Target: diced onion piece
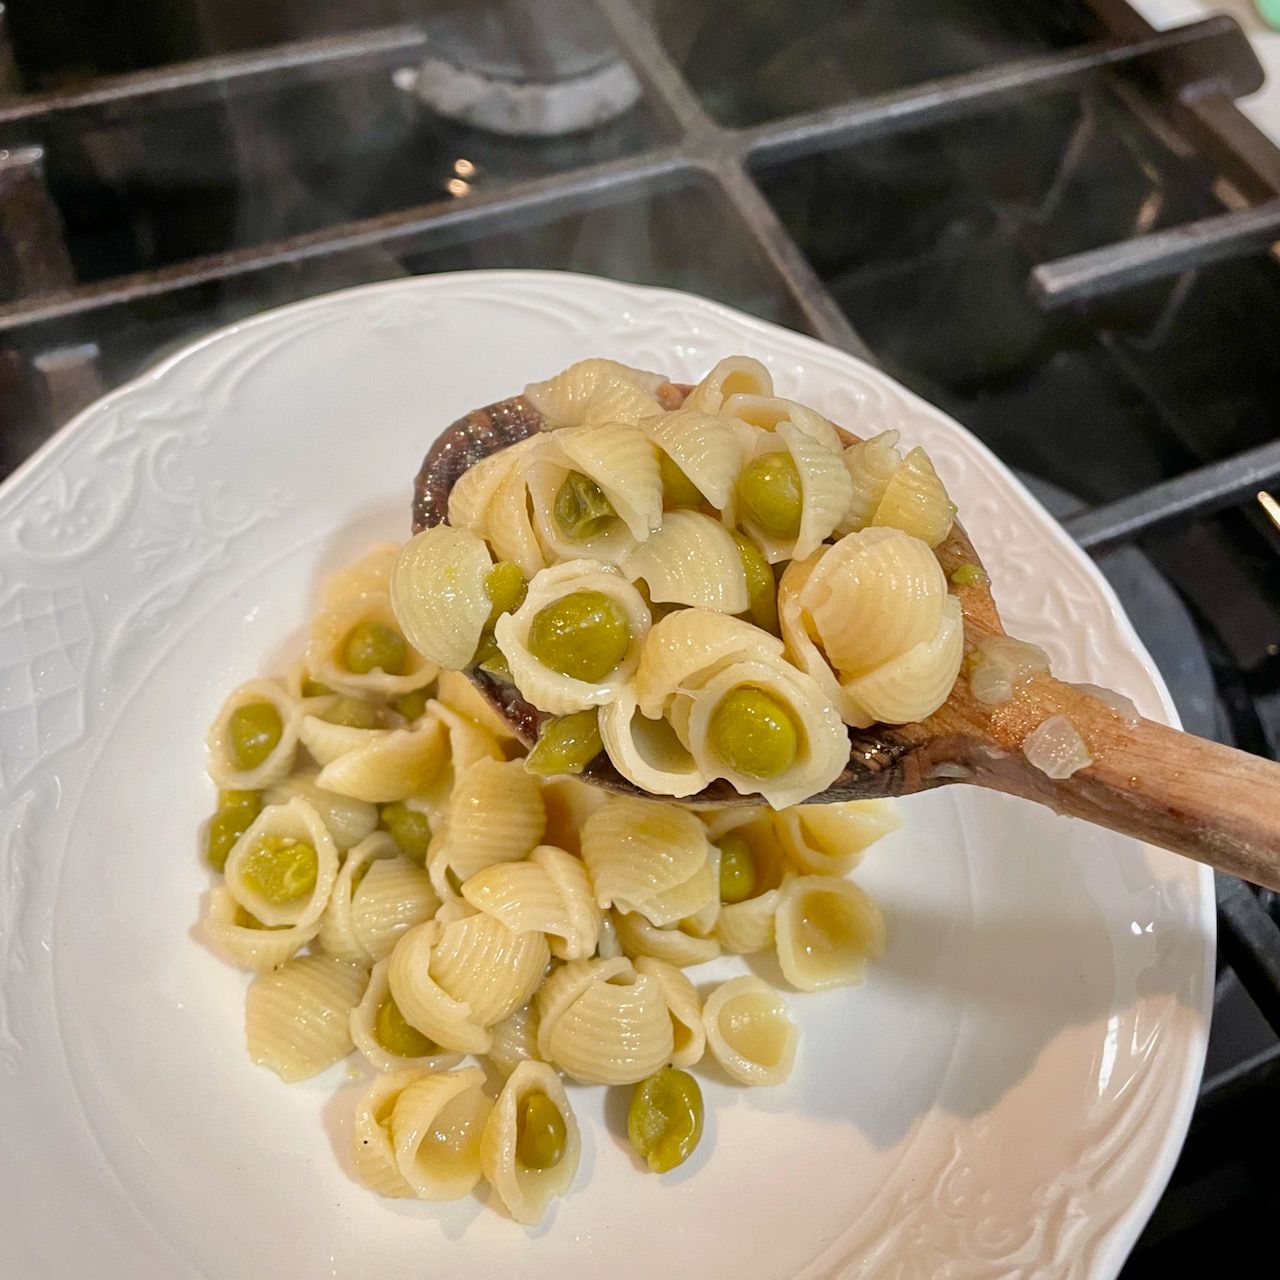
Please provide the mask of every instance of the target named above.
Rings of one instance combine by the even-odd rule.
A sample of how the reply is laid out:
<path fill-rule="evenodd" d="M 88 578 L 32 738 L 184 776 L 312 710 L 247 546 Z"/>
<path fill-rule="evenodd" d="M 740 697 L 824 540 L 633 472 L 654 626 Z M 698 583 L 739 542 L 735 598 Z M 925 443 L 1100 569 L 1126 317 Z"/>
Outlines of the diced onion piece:
<path fill-rule="evenodd" d="M 972 695 L 980 702 L 994 706 L 1010 701 L 1016 688 L 1035 675 L 1049 673 L 1049 662 L 1044 650 L 1033 644 L 1002 635 L 982 636 L 977 642 L 968 679 Z"/>
<path fill-rule="evenodd" d="M 1085 682 L 1077 682 L 1072 686 L 1104 703 L 1118 714 L 1129 729 L 1134 727 L 1141 721 L 1141 716 L 1134 702 L 1126 696 L 1108 688 Z"/>
<path fill-rule="evenodd" d="M 1058 780 L 1064 779 L 1093 764 L 1093 758 L 1084 740 L 1074 725 L 1065 715 L 1053 715 L 1040 724 L 1024 739 L 1022 750 L 1028 761 L 1049 777 Z"/>

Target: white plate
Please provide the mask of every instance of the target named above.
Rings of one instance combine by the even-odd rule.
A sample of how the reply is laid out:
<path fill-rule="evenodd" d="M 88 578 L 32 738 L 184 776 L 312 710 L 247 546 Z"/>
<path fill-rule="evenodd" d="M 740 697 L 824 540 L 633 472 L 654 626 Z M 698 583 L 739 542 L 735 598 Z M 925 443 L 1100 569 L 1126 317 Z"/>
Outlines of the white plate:
<path fill-rule="evenodd" d="M 225 691 L 253 671 L 278 669 L 323 572 L 407 527 L 411 478 L 435 432 L 461 414 L 594 353 L 693 379 L 721 355 L 745 350 L 769 363 L 782 393 L 801 397 L 857 432 L 895 426 L 932 453 L 992 574 L 1009 629 L 1046 646 L 1060 674 L 1120 688 L 1153 717 L 1174 715 L 1159 678 L 1103 580 L 999 462 L 961 428 L 875 371 L 818 343 L 696 298 L 557 273 L 473 273 L 406 280 L 313 299 L 213 334 L 84 412 L 0 491 L 0 1245 L 12 1276 L 363 1278 L 415 1275 L 633 1280 L 829 1276 L 1114 1276 L 1165 1182 L 1186 1128 L 1205 1048 L 1214 930 L 1211 876 L 1191 863 L 1014 800 L 954 787 L 904 802 L 906 828 L 873 849 L 856 876 L 884 905 L 892 938 L 886 958 L 857 990 L 790 998 L 803 1035 L 796 1072 L 787 1087 L 750 1092 L 706 1076 L 707 1135 L 690 1165 L 663 1179 L 640 1172 L 619 1141 L 618 1102 L 597 1089 L 573 1091 L 586 1122 L 579 1184 L 548 1225 L 530 1234 L 473 1198 L 442 1207 L 377 1200 L 344 1172 L 353 1086 L 345 1067 L 293 1088 L 247 1062 L 242 1041 L 243 976 L 213 958 L 191 932 L 208 882 L 193 836 L 214 795 L 203 774 L 203 732 Z M 700 984 L 735 968 L 727 961 L 694 973 Z"/>

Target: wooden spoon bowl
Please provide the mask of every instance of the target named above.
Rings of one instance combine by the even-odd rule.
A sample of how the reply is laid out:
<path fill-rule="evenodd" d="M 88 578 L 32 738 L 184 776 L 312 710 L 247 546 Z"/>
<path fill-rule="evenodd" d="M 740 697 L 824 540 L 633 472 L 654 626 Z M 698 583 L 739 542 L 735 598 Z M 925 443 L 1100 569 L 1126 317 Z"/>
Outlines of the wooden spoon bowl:
<path fill-rule="evenodd" d="M 849 765 L 828 789 L 808 801 L 814 803 L 899 796 L 959 782 L 1005 792 L 1170 849 L 1269 888 L 1280 889 L 1280 765 L 1145 719 L 1132 719 L 1085 690 L 1046 675 L 1036 675 L 1019 686 L 1011 699 L 995 707 L 973 698 L 967 679 L 960 677 L 946 702 L 923 722 L 849 730 Z M 475 410 L 450 426 L 430 449 L 414 483 L 413 531 L 446 522 L 449 492 L 463 472 L 483 458 L 544 428 L 543 416 L 521 396 Z M 1067 717 L 1087 744 L 1093 762 L 1064 779 L 1051 778 L 1027 759 L 1022 744 L 1036 727 L 1055 714 Z M 534 743 L 544 716 L 511 686 L 472 668 L 467 675 L 528 747 Z M 985 575 L 980 581 L 954 589 L 963 609 L 966 649 L 984 636 L 1005 633 Z M 982 563 L 958 521 L 935 552 L 947 577 L 960 565 Z M 583 772 L 582 779 L 621 794 L 647 795 L 621 776 L 603 752 Z M 717 780 L 680 803 L 707 806 L 764 803 L 759 796 L 743 796 L 723 780 Z M 667 383 L 658 394 L 666 408 L 676 408 L 690 388 Z M 846 444 L 857 438 L 842 430 Z"/>

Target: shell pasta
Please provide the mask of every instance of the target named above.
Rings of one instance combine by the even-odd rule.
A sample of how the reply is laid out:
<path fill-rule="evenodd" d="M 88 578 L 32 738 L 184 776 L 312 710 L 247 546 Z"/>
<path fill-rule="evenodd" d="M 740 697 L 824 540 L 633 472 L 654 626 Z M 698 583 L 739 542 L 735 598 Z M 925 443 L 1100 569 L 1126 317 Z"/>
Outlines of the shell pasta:
<path fill-rule="evenodd" d="M 545 1063 L 528 1060 L 520 1062 L 508 1077 L 487 1120 L 481 1139 L 481 1163 L 483 1172 L 516 1222 L 534 1226 L 541 1220 L 553 1198 L 567 1192 L 577 1170 L 581 1146 L 577 1122 L 557 1072 Z M 521 1123 L 535 1102 L 553 1110 L 564 1133 L 563 1139 L 544 1155 L 525 1152 Z"/>
<path fill-rule="evenodd" d="M 792 991 L 825 991 L 861 982 L 889 945 L 889 927 L 872 897 L 846 877 L 900 824 L 891 802 L 815 803 L 849 764 L 851 729 L 928 717 L 951 692 L 965 647 L 960 607 L 935 550 L 948 536 L 955 510 L 927 457 L 889 434 L 853 444 L 819 411 L 784 396 L 760 361 L 730 355 L 691 388 L 610 360 L 587 360 L 525 389 L 519 418 L 541 429 L 465 470 L 448 495 L 448 519 L 398 545 L 382 544 L 320 586 L 315 614 L 280 676 L 248 679 L 218 707 L 206 740 L 216 802 L 199 839 L 213 877 L 197 930 L 208 951 L 244 972 L 243 1032 L 250 1059 L 287 1082 L 365 1076 L 352 1095 L 349 1171 L 383 1198 L 449 1202 L 476 1192 L 524 1228 L 573 1212 L 574 1187 L 610 1146 L 585 1134 L 587 1086 L 626 1089 L 629 1139 L 648 1168 L 661 1173 L 686 1157 L 703 1134 L 700 1072 L 711 1103 L 730 1085 L 778 1085 L 790 1075 L 801 1037 L 788 997 L 742 967 L 754 954 Z"/>
<path fill-rule="evenodd" d="M 399 1093 L 390 1116 L 391 1140 L 399 1175 L 419 1199 L 452 1201 L 468 1194 L 481 1179 L 480 1140 L 493 1103 L 482 1088 L 484 1077 L 480 1068 L 465 1068 L 457 1071 L 429 1074 L 409 1082 Z"/>

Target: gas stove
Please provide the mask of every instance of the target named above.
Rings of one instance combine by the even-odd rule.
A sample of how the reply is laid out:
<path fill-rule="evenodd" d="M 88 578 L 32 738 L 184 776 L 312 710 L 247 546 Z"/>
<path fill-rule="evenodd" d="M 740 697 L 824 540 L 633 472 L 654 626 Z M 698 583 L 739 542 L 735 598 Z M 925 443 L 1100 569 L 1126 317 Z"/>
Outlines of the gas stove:
<path fill-rule="evenodd" d="M 1123 0 L 811 0 L 803 6 L 776 0 L 352 0 L 264 7 L 235 0 L 11 0 L 0 12 L 0 477 L 86 403 L 200 333 L 273 305 L 368 280 L 467 267 L 556 267 L 691 290 L 811 333 L 873 360 L 957 417 L 1021 473 L 1112 580 L 1166 677 L 1187 727 L 1273 758 L 1280 752 L 1280 506 L 1280 323 L 1280 148 L 1263 132 L 1275 87 L 1249 119 L 1234 101 L 1259 89 L 1263 73 L 1238 24 L 1189 0 L 1139 0 L 1147 15 L 1186 20 L 1160 33 Z M 1237 1249 L 1270 1245 L 1268 1210 L 1280 1209 L 1273 1155 L 1280 1141 L 1280 902 L 1234 881 L 1221 880 L 1218 1001 L 1201 1099 L 1179 1169 L 1124 1275 L 1151 1276 L 1219 1260 L 1225 1231 Z"/>

